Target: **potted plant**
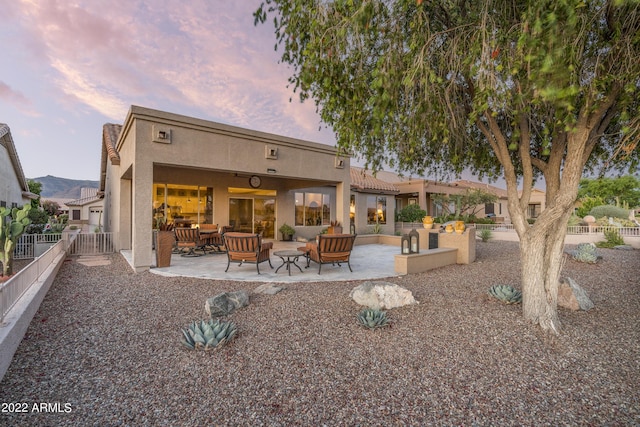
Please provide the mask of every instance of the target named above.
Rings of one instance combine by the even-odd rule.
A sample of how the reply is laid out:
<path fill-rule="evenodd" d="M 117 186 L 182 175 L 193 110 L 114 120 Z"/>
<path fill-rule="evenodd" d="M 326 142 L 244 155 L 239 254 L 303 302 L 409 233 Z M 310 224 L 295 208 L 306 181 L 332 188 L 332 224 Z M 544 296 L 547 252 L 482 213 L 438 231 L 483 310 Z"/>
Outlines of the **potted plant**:
<path fill-rule="evenodd" d="M 163 217 L 157 220 L 156 252 L 156 267 L 166 267 L 170 266 L 172 252 L 175 242 L 175 237 L 172 223 L 166 223 Z"/>
<path fill-rule="evenodd" d="M 295 229 L 294 228 L 290 226 L 285 222 L 280 226 L 279 231 L 282 235 L 282 240 L 285 241 L 291 241 L 295 233 Z"/>
<path fill-rule="evenodd" d="M 329 228 L 328 226 L 327 234 L 342 234 L 343 230 L 341 225 L 339 221 L 335 220 L 337 221 L 331 221 Z"/>

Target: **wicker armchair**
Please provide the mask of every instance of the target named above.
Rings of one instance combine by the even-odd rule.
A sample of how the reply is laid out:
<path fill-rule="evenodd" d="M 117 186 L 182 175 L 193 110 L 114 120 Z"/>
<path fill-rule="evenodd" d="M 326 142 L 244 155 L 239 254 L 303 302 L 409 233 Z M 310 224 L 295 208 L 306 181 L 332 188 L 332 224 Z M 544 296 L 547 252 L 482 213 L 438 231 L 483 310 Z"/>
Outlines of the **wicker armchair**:
<path fill-rule="evenodd" d="M 351 272 L 353 271 L 350 265 L 350 256 L 356 236 L 349 234 L 324 234 L 317 237 L 317 242 L 309 242 L 303 247 L 297 249 L 306 253 L 307 261 L 307 268 L 310 260 L 318 263 L 319 267 L 318 274 L 320 274 L 322 265 L 330 263 L 340 265 L 341 262 L 346 262 Z"/>
<path fill-rule="evenodd" d="M 259 268 L 259 264 L 263 262 L 268 262 L 270 267 L 273 269 L 270 259 L 270 251 L 273 246 L 273 242 L 262 242 L 262 238 L 259 234 L 232 232 L 228 232 L 223 234 L 224 243 L 227 250 L 228 263 L 225 272 L 227 272 L 232 261 L 241 265 L 244 263 L 251 263 L 256 264 L 257 273 L 260 274 Z"/>

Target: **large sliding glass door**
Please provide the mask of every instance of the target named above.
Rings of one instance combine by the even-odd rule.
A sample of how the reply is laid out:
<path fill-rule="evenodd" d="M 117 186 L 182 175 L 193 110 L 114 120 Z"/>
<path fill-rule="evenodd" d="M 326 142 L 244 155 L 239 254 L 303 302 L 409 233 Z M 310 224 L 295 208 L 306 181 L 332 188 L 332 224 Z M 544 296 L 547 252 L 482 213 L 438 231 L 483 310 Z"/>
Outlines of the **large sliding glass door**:
<path fill-rule="evenodd" d="M 276 192 L 272 190 L 256 190 L 237 188 L 228 188 L 231 197 L 229 199 L 229 225 L 234 226 L 234 231 L 254 233 L 260 233 L 265 238 L 275 238 L 275 216 Z"/>
<path fill-rule="evenodd" d="M 263 199 L 254 199 L 254 232 L 263 234 L 261 235 L 266 238 L 275 238 L 275 199 Z"/>

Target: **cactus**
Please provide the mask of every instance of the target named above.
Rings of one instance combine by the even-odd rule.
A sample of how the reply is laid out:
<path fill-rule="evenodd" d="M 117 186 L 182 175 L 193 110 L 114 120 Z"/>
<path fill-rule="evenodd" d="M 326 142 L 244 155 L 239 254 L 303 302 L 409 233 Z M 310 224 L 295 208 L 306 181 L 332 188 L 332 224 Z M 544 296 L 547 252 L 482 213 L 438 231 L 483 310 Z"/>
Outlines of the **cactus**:
<path fill-rule="evenodd" d="M 357 316 L 359 323 L 364 326 L 371 329 L 377 328 L 384 327 L 389 325 L 389 320 L 386 316 L 386 312 L 370 308 L 366 308 L 361 311 Z"/>
<path fill-rule="evenodd" d="M 31 204 L 26 204 L 20 209 L 15 207 L 11 209 L 4 207 L 0 207 L 0 261 L 3 266 L 3 275 L 7 276 L 12 274 L 13 254 L 15 246 L 20 236 L 24 233 L 25 227 L 31 223 L 28 214 L 31 208 Z"/>
<path fill-rule="evenodd" d="M 202 350 L 206 351 L 220 347 L 230 341 L 235 335 L 237 331 L 235 324 L 232 322 L 222 322 L 217 319 L 215 320 L 211 319 L 209 320 L 195 321 L 187 328 L 182 330 L 183 336 L 183 345 L 193 350 Z"/>
<path fill-rule="evenodd" d="M 577 247 L 572 253 L 573 259 L 580 262 L 589 263 L 597 263 L 598 257 L 597 250 L 595 246 L 589 243 L 580 243 Z"/>
<path fill-rule="evenodd" d="M 517 304 L 522 302 L 522 293 L 511 286 L 507 285 L 493 285 L 489 290 L 489 294 L 507 304 Z"/>

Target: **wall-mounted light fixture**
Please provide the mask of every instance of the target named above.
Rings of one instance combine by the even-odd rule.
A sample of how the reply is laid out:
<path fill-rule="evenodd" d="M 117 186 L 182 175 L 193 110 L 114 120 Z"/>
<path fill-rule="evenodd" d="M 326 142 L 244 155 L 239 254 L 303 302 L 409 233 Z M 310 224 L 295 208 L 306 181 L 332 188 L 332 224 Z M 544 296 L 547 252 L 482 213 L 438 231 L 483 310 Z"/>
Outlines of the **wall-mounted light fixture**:
<path fill-rule="evenodd" d="M 172 134 L 171 129 L 165 126 L 154 124 L 152 127 L 152 140 L 153 142 L 169 144 L 171 141 Z"/>
<path fill-rule="evenodd" d="M 278 158 L 278 148 L 273 146 L 265 145 L 265 158 L 268 159 L 272 159 L 274 160 Z"/>
<path fill-rule="evenodd" d="M 267 171 L 267 173 L 271 174 L 275 174 L 277 172 L 276 169 L 270 168 L 268 168 Z"/>

